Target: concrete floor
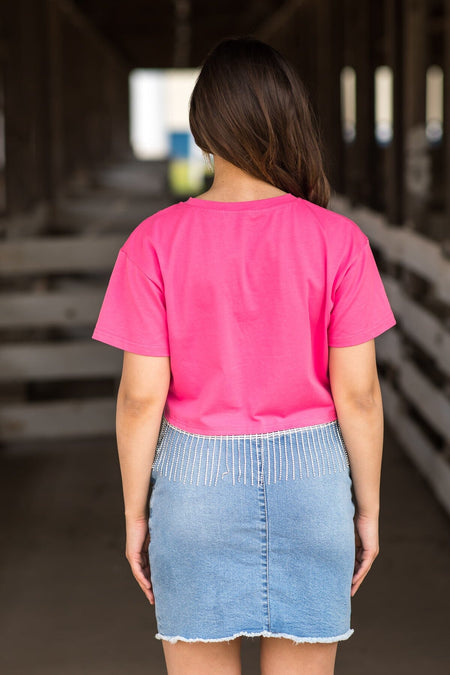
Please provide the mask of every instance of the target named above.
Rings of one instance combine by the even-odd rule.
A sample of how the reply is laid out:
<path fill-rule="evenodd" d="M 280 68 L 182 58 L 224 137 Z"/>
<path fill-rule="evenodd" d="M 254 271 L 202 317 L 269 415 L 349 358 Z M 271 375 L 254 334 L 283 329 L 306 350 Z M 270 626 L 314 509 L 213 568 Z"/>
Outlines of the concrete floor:
<path fill-rule="evenodd" d="M 1 532 L 1 567 L 0 672 L 6 675 L 157 675 L 166 673 L 161 642 L 155 639 L 154 607 L 149 605 L 130 572 L 124 554 L 124 536 L 120 474 L 114 438 L 99 440 L 26 444 L 3 448 L 0 459 L 0 494 L 3 525 Z M 449 634 L 450 568 L 449 521 L 422 478 L 392 438 L 386 425 L 380 524 L 380 554 L 352 602 L 352 623 L 355 633 L 338 647 L 336 675 L 410 675 L 421 674 L 446 675 L 450 670 Z M 243 640 L 243 674 L 258 674 L 259 639 Z"/>

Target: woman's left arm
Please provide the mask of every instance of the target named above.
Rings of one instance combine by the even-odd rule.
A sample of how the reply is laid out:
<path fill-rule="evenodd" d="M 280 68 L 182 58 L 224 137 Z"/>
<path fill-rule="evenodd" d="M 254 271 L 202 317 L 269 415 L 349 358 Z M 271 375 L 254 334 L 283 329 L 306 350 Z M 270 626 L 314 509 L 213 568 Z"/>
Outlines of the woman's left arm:
<path fill-rule="evenodd" d="M 148 500 L 151 470 L 170 381 L 170 356 L 146 356 L 124 351 L 122 374 L 117 396 L 116 417 L 116 432 L 124 501 L 124 510 L 126 526 L 126 556 L 135 577 L 149 601 L 153 604 L 154 598 L 151 586 L 148 553 L 149 536 L 148 527 Z"/>

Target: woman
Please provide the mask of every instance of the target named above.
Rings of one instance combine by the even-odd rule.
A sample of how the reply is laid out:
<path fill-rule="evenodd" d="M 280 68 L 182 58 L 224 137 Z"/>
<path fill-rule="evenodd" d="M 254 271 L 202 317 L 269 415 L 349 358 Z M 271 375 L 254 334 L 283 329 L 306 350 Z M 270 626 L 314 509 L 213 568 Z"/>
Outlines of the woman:
<path fill-rule="evenodd" d="M 350 602 L 378 554 L 379 490 L 383 433 L 382 404 L 375 357 L 374 338 L 396 324 L 367 237 L 353 221 L 326 208 L 330 189 L 322 165 L 318 133 L 306 92 L 294 69 L 278 51 L 250 36 L 224 39 L 206 57 L 190 100 L 190 126 L 197 145 L 214 159 L 214 180 L 210 190 L 152 214 L 137 226 L 120 249 L 92 338 L 124 350 L 123 369 L 118 393 L 116 427 L 125 505 L 126 555 L 134 575 L 154 609 L 169 675 L 240 674 L 240 643 L 242 636 L 261 636 L 261 671 L 266 675 L 300 673 L 333 674 L 338 641 L 350 638 Z"/>

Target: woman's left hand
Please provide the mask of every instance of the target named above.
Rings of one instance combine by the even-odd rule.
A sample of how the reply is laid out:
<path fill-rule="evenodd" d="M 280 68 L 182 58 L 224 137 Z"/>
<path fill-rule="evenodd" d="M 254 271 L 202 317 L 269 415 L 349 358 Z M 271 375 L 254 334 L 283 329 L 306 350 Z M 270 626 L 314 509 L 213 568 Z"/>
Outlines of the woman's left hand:
<path fill-rule="evenodd" d="M 154 598 L 151 581 L 150 568 L 148 550 L 150 539 L 147 519 L 126 519 L 126 551 L 125 555 L 130 565 L 133 575 L 144 593 L 151 604 L 154 604 Z"/>

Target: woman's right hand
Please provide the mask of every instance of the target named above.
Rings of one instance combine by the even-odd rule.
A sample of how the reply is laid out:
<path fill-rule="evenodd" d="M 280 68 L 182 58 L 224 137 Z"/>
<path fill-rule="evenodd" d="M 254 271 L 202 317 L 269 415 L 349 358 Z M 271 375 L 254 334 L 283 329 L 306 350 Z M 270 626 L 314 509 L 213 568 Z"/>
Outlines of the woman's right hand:
<path fill-rule="evenodd" d="M 355 563 L 354 572 L 352 580 L 351 596 L 353 597 L 370 569 L 379 552 L 379 535 L 378 514 L 374 515 L 370 515 L 360 514 L 357 509 L 354 517 L 355 535 Z"/>

